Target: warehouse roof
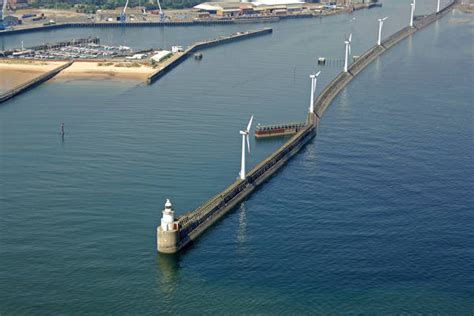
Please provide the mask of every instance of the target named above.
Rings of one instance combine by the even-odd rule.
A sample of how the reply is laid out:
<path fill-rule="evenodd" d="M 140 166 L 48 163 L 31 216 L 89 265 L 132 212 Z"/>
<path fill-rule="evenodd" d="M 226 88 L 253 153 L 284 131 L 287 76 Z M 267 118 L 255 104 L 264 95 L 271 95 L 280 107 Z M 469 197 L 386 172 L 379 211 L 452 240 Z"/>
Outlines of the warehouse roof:
<path fill-rule="evenodd" d="M 257 6 L 281 6 L 295 4 L 304 4 L 304 1 L 300 0 L 260 0 L 253 2 L 205 2 L 198 5 L 194 6 L 194 8 L 207 11 L 227 10 L 236 9 L 246 9 L 251 8 Z"/>

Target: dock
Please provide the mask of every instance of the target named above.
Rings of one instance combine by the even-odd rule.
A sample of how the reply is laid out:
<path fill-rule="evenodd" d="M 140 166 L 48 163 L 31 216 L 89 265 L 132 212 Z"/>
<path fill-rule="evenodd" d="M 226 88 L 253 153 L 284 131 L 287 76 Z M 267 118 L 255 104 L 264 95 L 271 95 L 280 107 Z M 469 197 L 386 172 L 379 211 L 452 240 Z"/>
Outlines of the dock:
<path fill-rule="evenodd" d="M 263 35 L 270 34 L 273 32 L 273 28 L 265 28 L 263 29 L 254 31 L 238 32 L 233 34 L 229 36 L 222 36 L 215 39 L 210 40 L 206 41 L 198 42 L 190 46 L 183 51 L 175 54 L 161 65 L 158 70 L 151 74 L 147 79 L 147 83 L 151 84 L 156 81 L 167 73 L 185 60 L 194 53 L 200 50 L 226 43 L 233 42 L 245 39 Z"/>
<path fill-rule="evenodd" d="M 255 138 L 259 139 L 264 138 L 274 137 L 278 137 L 290 135 L 297 133 L 300 129 L 304 128 L 307 122 L 291 122 L 293 123 L 288 123 L 268 125 L 263 125 L 257 124 L 255 132 Z"/>
<path fill-rule="evenodd" d="M 314 112 L 308 114 L 304 127 L 295 134 L 279 148 L 251 170 L 244 180 L 237 180 L 221 192 L 212 197 L 196 209 L 188 212 L 176 218 L 171 203 L 166 203 L 161 223 L 157 228 L 157 252 L 170 254 L 176 253 L 183 249 L 190 243 L 195 240 L 208 228 L 251 194 L 257 188 L 263 184 L 289 160 L 296 154 L 315 136 L 320 119 L 332 101 L 347 84 L 381 54 L 415 32 L 429 25 L 449 12 L 458 1 L 453 1 L 441 11 L 416 20 L 414 27 L 407 27 L 392 35 L 379 45 L 370 49 L 351 64 L 347 72 L 342 72 L 332 81 L 325 88 L 314 102 Z"/>

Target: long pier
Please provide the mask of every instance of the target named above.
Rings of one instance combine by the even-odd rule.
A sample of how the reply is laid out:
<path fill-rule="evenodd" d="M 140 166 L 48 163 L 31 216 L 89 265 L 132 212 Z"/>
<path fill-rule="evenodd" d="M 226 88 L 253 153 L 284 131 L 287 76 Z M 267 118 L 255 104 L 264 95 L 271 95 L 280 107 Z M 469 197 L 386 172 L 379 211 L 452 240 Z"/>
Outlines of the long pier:
<path fill-rule="evenodd" d="M 52 78 L 58 74 L 58 73 L 72 65 L 74 61 L 69 61 L 64 64 L 52 70 L 33 79 L 19 85 L 1 94 L 0 95 L 0 104 L 26 91 Z"/>
<path fill-rule="evenodd" d="M 261 185 L 273 174 L 277 171 L 315 136 L 320 119 L 332 101 L 347 84 L 373 61 L 384 52 L 415 32 L 427 26 L 440 18 L 450 11 L 457 2 L 456 0 L 437 13 L 415 19 L 414 27 L 406 27 L 389 37 L 378 46 L 374 46 L 352 63 L 347 72 L 341 72 L 320 94 L 314 102 L 314 113 L 308 113 L 305 127 L 298 132 L 279 148 L 250 171 L 244 180 L 238 180 L 194 210 L 175 218 L 171 203 L 166 203 L 161 224 L 157 228 L 157 251 L 163 253 L 176 253 L 185 247 L 191 242 L 196 239 L 210 226 L 252 193 L 257 187 Z"/>
<path fill-rule="evenodd" d="M 195 52 L 199 50 L 226 43 L 245 39 L 258 36 L 272 33 L 272 28 L 265 28 L 260 30 L 255 31 L 239 32 L 233 34 L 229 36 L 222 36 L 218 38 L 206 41 L 198 42 L 188 47 L 184 52 L 178 53 L 173 56 L 162 65 L 161 65 L 159 69 L 150 75 L 147 79 L 147 83 L 151 84 L 163 76 L 182 62 Z"/>

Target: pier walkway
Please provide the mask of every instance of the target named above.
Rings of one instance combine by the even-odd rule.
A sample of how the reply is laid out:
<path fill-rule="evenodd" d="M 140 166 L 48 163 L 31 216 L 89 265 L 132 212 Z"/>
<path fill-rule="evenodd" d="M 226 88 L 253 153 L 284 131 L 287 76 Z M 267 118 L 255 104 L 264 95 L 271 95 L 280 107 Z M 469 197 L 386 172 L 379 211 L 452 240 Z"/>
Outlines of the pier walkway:
<path fill-rule="evenodd" d="M 352 63 L 347 72 L 342 72 L 326 86 L 314 102 L 314 113 L 309 113 L 304 128 L 300 130 L 279 148 L 249 172 L 244 180 L 238 180 L 197 208 L 174 219 L 174 212 L 169 204 L 163 212 L 162 224 L 157 227 L 157 251 L 163 253 L 176 253 L 198 237 L 209 227 L 226 213 L 243 200 L 280 168 L 315 136 L 320 119 L 332 101 L 347 84 L 373 61 L 384 52 L 415 32 L 427 26 L 440 18 L 450 11 L 459 0 L 455 0 L 438 13 L 417 18 L 413 27 L 406 27 L 389 37 L 378 46 L 374 46 Z M 171 220 L 170 224 L 166 224 L 166 220 Z"/>

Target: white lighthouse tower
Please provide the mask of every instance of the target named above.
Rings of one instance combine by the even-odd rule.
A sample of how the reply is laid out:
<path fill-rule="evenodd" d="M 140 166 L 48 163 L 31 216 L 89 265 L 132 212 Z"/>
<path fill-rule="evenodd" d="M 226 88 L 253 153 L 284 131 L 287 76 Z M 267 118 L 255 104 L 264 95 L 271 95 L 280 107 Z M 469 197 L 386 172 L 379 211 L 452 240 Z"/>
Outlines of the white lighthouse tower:
<path fill-rule="evenodd" d="M 174 212 L 172 205 L 169 199 L 167 199 L 165 204 L 165 208 L 162 212 L 161 224 L 157 228 L 157 251 L 164 253 L 174 253 L 178 251 L 179 244 L 179 240 L 178 223 L 175 219 Z"/>
<path fill-rule="evenodd" d="M 165 204 L 165 208 L 162 212 L 163 215 L 161 219 L 161 227 L 163 231 L 168 231 L 173 230 L 174 218 L 174 210 L 172 209 L 172 205 L 169 199 L 167 199 Z"/>

